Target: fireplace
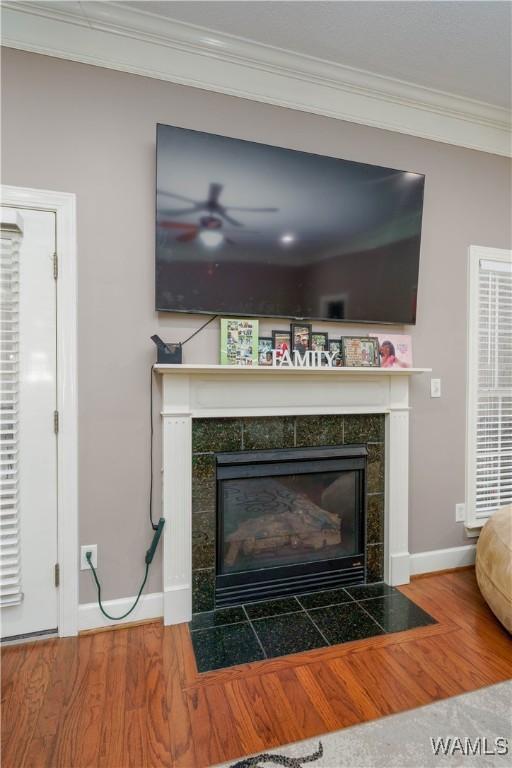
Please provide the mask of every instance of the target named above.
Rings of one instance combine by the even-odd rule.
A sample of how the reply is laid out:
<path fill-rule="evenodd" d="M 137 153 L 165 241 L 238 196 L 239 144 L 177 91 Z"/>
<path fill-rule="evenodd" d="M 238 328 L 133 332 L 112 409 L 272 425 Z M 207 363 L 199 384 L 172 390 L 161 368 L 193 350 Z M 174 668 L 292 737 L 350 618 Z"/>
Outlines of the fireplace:
<path fill-rule="evenodd" d="M 216 453 L 217 512 L 215 604 L 217 607 L 365 582 L 365 527 L 367 446 L 353 445 Z"/>

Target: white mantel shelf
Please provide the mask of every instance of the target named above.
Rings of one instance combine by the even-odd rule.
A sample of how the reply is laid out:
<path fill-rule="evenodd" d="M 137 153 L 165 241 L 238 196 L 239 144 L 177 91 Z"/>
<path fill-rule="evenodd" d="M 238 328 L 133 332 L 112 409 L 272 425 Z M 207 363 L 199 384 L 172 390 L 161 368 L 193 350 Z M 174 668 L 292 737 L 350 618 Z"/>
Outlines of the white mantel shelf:
<path fill-rule="evenodd" d="M 321 416 L 351 414 L 383 414 L 385 418 L 385 463 L 384 580 L 391 585 L 407 584 L 410 572 L 408 544 L 409 393 L 411 376 L 430 372 L 430 368 L 342 368 L 320 367 L 316 368 L 190 364 L 168 365 L 158 364 L 153 368 L 161 376 L 162 390 L 163 486 L 163 515 L 166 520 L 163 537 L 164 624 L 173 624 L 190 621 L 192 610 L 192 422 L 194 418 L 226 418 L 284 416 Z"/>
<path fill-rule="evenodd" d="M 213 364 L 156 364 L 153 369 L 161 375 L 173 373 L 189 375 L 197 374 L 206 375 L 224 374 L 259 375 L 318 375 L 341 376 L 351 375 L 390 376 L 408 376 L 430 372 L 431 368 L 392 368 L 370 367 L 303 367 L 281 366 L 240 366 Z"/>

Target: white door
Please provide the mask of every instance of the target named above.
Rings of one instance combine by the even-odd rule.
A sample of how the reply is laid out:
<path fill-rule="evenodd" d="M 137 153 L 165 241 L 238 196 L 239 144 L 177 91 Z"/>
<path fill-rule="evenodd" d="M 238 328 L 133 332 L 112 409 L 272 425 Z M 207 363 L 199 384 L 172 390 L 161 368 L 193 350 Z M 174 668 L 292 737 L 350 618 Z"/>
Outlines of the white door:
<path fill-rule="evenodd" d="M 56 284 L 53 271 L 53 256 L 55 249 L 55 213 L 3 207 L 1 211 L 1 270 L 2 276 L 1 339 L 2 429 L 1 444 L 2 512 L 0 532 L 1 562 L 0 618 L 2 638 L 57 630 L 58 610 L 55 568 L 57 561 L 57 442 L 54 424 L 56 404 Z"/>

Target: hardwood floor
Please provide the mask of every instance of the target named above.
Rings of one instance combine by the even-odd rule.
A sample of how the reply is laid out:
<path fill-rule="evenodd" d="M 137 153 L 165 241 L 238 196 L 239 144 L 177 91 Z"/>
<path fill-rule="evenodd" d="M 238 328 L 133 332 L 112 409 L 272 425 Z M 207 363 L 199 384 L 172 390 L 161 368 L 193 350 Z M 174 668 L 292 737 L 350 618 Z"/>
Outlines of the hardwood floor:
<path fill-rule="evenodd" d="M 512 641 L 485 604 L 478 591 L 472 569 L 418 578 L 400 590 L 440 621 L 436 625 L 198 675 L 187 626 L 163 627 L 159 622 L 61 640 L 55 639 L 2 648 L 2 767 L 49 766 L 53 768 L 172 766 L 198 768 L 341 728 L 486 686 L 512 677 Z"/>

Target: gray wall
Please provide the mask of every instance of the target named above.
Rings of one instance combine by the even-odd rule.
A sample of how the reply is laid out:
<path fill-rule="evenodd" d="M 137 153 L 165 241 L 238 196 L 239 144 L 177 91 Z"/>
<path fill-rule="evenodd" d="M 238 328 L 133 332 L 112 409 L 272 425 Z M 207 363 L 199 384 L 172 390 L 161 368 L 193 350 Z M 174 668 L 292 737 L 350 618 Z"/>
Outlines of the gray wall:
<path fill-rule="evenodd" d="M 510 163 L 504 158 L 411 137 L 108 70 L 7 49 L 3 53 L 2 89 L 3 107 L 3 183 L 77 193 L 78 206 L 79 280 L 79 403 L 80 543 L 97 543 L 105 598 L 133 595 L 142 574 L 144 553 L 151 536 L 147 521 L 149 436 L 148 423 L 149 367 L 155 356 L 149 336 L 156 331 L 168 341 L 179 340 L 198 326 L 200 317 L 157 315 L 153 308 L 154 259 L 155 123 L 160 122 L 424 173 L 426 184 L 417 326 L 413 330 L 415 364 L 433 368 L 433 375 L 442 378 L 442 399 L 429 398 L 429 376 L 417 377 L 412 381 L 410 544 L 411 553 L 465 544 L 463 526 L 454 522 L 454 504 L 464 500 L 466 285 L 467 245 L 511 247 Z M 217 362 L 219 332 L 214 323 L 186 347 L 185 362 Z M 95 599 L 89 573 L 81 574 L 81 602 Z M 161 582 L 160 555 L 152 570 L 148 591 L 159 591 Z M 263 322 L 263 331 L 286 323 Z M 325 325 L 326 330 L 340 331 L 340 326 Z"/>

